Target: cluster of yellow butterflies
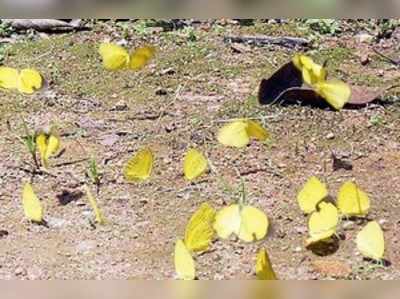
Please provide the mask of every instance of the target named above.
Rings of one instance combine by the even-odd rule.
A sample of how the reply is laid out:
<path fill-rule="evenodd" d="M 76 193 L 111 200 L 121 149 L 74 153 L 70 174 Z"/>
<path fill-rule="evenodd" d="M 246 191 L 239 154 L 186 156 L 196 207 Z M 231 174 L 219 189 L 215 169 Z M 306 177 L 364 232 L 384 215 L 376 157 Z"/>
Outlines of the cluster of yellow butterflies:
<path fill-rule="evenodd" d="M 179 279 L 192 280 L 196 277 L 195 263 L 192 255 L 199 252 L 203 253 L 208 251 L 216 233 L 219 238 L 223 239 L 227 239 L 232 235 L 234 235 L 244 242 L 251 242 L 261 240 L 266 236 L 268 229 L 268 219 L 264 212 L 254 207 L 240 203 L 231 205 L 223 208 L 217 212 L 207 203 L 203 203 L 194 213 L 186 227 L 184 239 L 178 239 L 175 245 L 174 260 L 176 272 Z M 266 250 L 262 249 L 257 255 L 256 270 L 256 274 L 259 279 L 267 280 L 276 278 Z"/>
<path fill-rule="evenodd" d="M 40 131 L 35 135 L 35 146 L 39 153 L 42 168 L 48 169 L 49 164 L 49 158 L 55 155 L 59 151 L 61 143 L 60 139 L 53 129 L 48 133 Z M 41 200 L 37 196 L 33 189 L 32 185 L 29 183 L 25 183 L 23 187 L 22 196 L 22 202 L 25 215 L 28 220 L 38 223 L 44 223 L 44 209 Z M 85 189 L 88 200 L 94 211 L 95 215 L 95 221 L 100 224 L 105 224 L 106 222 L 105 218 L 99 208 L 96 201 L 89 189 L 85 184 Z"/>
<path fill-rule="evenodd" d="M 252 137 L 261 141 L 265 141 L 269 136 L 268 131 L 257 122 L 252 120 L 240 119 L 228 123 L 219 130 L 217 138 L 220 143 L 227 146 L 238 147 L 242 147 L 246 145 L 250 142 L 250 138 Z M 150 148 L 147 147 L 140 150 L 127 162 L 123 170 L 124 177 L 128 181 L 142 181 L 148 179 L 151 175 L 154 162 L 154 155 Z M 206 158 L 198 149 L 190 148 L 185 155 L 183 163 L 183 172 L 185 177 L 189 182 L 199 177 L 207 171 L 208 167 L 208 163 Z"/>
<path fill-rule="evenodd" d="M 315 92 L 327 101 L 329 105 L 330 105 L 337 110 L 339 110 L 350 100 L 351 94 L 351 89 L 349 85 L 342 81 L 335 79 L 327 79 L 327 73 L 326 69 L 322 66 L 314 62 L 310 57 L 301 54 L 297 54 L 293 57 L 292 61 L 298 70 L 302 72 L 303 81 L 314 89 Z"/>
<path fill-rule="evenodd" d="M 298 194 L 297 200 L 302 211 L 306 214 L 311 214 L 308 221 L 309 237 L 306 242 L 307 246 L 317 242 L 325 242 L 330 241 L 332 236 L 336 234 L 340 216 L 345 217 L 366 217 L 370 208 L 370 201 L 368 195 L 357 186 L 354 182 L 350 181 L 346 182 L 341 186 L 337 196 L 336 207 L 328 198 L 328 190 L 325 184 L 320 181 L 317 177 L 310 177 Z M 370 221 L 358 234 L 356 240 L 357 248 L 365 257 L 380 261 L 383 259 L 385 246 L 383 232 L 379 224 L 375 221 Z"/>
<path fill-rule="evenodd" d="M 27 94 L 33 94 L 37 90 L 41 88 L 43 84 L 43 80 L 40 73 L 34 69 L 23 69 L 20 71 L 14 68 L 8 67 L 0 67 L 0 88 L 9 89 L 15 89 L 22 93 Z"/>
<path fill-rule="evenodd" d="M 185 231 L 184 238 L 176 240 L 174 257 L 175 269 L 179 279 L 192 280 L 196 278 L 195 254 L 208 252 L 216 234 L 221 239 L 228 239 L 233 235 L 246 243 L 261 240 L 267 235 L 269 222 L 265 213 L 259 209 L 246 204 L 242 197 L 238 202 L 225 207 L 217 211 L 207 203 L 203 203 L 191 217 Z M 315 177 L 311 177 L 299 193 L 297 199 L 302 211 L 310 215 L 308 223 L 310 237 L 306 241 L 307 245 L 330 240 L 336 233 L 340 215 L 362 217 L 367 215 L 370 205 L 368 196 L 354 182 L 346 182 L 340 189 L 336 205 L 329 201 L 327 187 Z M 324 67 L 315 63 L 311 58 L 303 55 L 295 55 L 292 62 L 302 73 L 303 81 L 309 85 L 335 109 L 341 109 L 349 99 L 351 95 L 350 87 L 340 80 L 327 80 L 327 73 Z M 125 69 L 138 70 L 144 67 L 155 55 L 155 49 L 150 46 L 140 47 L 130 53 L 121 46 L 110 43 L 102 43 L 99 48 L 104 68 L 108 70 L 118 70 Z M 240 148 L 249 144 L 252 138 L 263 142 L 269 138 L 269 132 L 257 122 L 249 119 L 238 119 L 228 123 L 218 130 L 217 139 L 223 145 Z M 43 78 L 35 69 L 24 69 L 20 71 L 7 67 L 0 67 L 0 88 L 16 89 L 25 94 L 32 94 L 43 86 Z M 384 239 L 382 230 L 377 222 L 371 221 L 358 233 L 356 242 L 359 250 L 364 256 L 380 261 L 384 254 Z M 126 164 L 123 169 L 124 178 L 131 183 L 150 179 L 154 162 L 154 153 L 147 147 L 138 151 Z M 183 162 L 183 175 L 189 181 L 194 181 L 208 170 L 208 160 L 199 150 L 192 148 L 186 152 Z M 52 130 L 50 133 L 40 132 L 35 136 L 35 144 L 39 153 L 42 167 L 47 168 L 49 164 L 49 159 L 60 150 L 60 138 Z M 31 184 L 24 183 L 22 197 L 24 213 L 29 220 L 40 223 L 44 221 L 44 209 Z M 277 279 L 266 250 L 262 249 L 257 253 L 255 271 L 257 279 L 270 280 Z M 107 222 L 88 186 L 84 185 L 84 189 L 95 216 L 95 221 L 101 225 Z"/>

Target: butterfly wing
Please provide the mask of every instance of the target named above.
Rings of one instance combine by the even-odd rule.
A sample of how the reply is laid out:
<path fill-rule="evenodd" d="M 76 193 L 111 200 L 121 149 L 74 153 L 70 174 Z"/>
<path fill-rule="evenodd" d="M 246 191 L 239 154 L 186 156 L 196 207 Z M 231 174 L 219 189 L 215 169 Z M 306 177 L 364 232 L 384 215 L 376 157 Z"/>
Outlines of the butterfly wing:
<path fill-rule="evenodd" d="M 277 280 L 277 277 L 273 269 L 270 259 L 266 250 L 262 249 L 258 252 L 256 260 L 256 275 L 259 280 Z"/>
<path fill-rule="evenodd" d="M 142 181 L 147 179 L 150 177 L 153 165 L 154 157 L 152 152 L 149 148 L 145 148 L 136 153 L 127 163 L 124 168 L 123 172 L 124 176 L 127 181 Z"/>
<path fill-rule="evenodd" d="M 129 63 L 129 55 L 127 51 L 122 47 L 118 45 L 110 43 L 102 43 L 99 48 L 99 52 L 102 58 L 104 68 L 108 70 L 119 70 L 127 67 Z"/>
<path fill-rule="evenodd" d="M 240 211 L 239 210 L 239 205 L 235 204 L 223 208 L 216 213 L 214 225 L 213 226 L 218 236 L 223 239 L 228 239 L 233 233 L 237 235 L 239 234 L 240 227 L 241 223 Z"/>
<path fill-rule="evenodd" d="M 52 134 L 49 135 L 47 142 L 47 146 L 45 154 L 45 159 L 46 161 L 58 151 L 60 147 L 60 140 L 59 136 L 56 135 L 52 133 Z"/>
<path fill-rule="evenodd" d="M 222 144 L 227 146 L 238 147 L 238 148 L 246 146 L 250 142 L 249 136 L 247 130 L 248 123 L 242 120 L 238 120 L 231 123 L 227 124 L 220 129 L 217 136 L 218 141 Z"/>
<path fill-rule="evenodd" d="M 296 68 L 302 72 L 303 81 L 309 85 L 311 86 L 312 85 L 318 82 L 326 81 L 327 73 L 324 67 L 314 62 L 312 58 L 309 57 L 304 55 L 297 54 L 293 57 L 292 61 Z"/>
<path fill-rule="evenodd" d="M 321 182 L 318 178 L 313 176 L 308 180 L 304 186 L 300 191 L 297 196 L 297 200 L 301 209 L 304 213 L 308 214 L 315 211 L 317 204 L 326 197 L 328 196 L 328 191 L 326 185 Z"/>
<path fill-rule="evenodd" d="M 84 187 L 87 198 L 95 214 L 95 219 L 96 223 L 103 225 L 106 224 L 107 221 L 102 212 L 98 206 L 97 201 L 91 192 L 88 186 L 86 184 Z"/>
<path fill-rule="evenodd" d="M 375 221 L 370 221 L 358 234 L 356 240 L 357 247 L 360 252 L 366 257 L 376 260 L 380 260 L 383 258 L 385 249 L 383 232 L 379 224 Z"/>
<path fill-rule="evenodd" d="M 186 280 L 194 280 L 195 276 L 195 264 L 192 256 L 182 240 L 177 240 L 176 244 L 175 245 L 174 260 L 175 266 L 175 270 L 179 279 Z"/>
<path fill-rule="evenodd" d="M 18 76 L 18 70 L 13 68 L 7 67 L 0 67 L 0 87 L 2 88 L 9 89 L 13 89 L 17 88 Z"/>
<path fill-rule="evenodd" d="M 336 233 L 336 229 L 339 221 L 337 208 L 331 203 L 321 202 L 319 205 L 319 210 L 313 212 L 309 219 L 308 226 L 309 230 L 310 238 L 306 240 L 307 245 L 328 239 L 329 238 Z"/>
<path fill-rule="evenodd" d="M 257 241 L 263 239 L 266 235 L 268 230 L 269 222 L 267 217 L 265 213 L 259 209 L 251 206 L 244 206 L 240 212 L 240 217 L 241 219 L 239 232 L 238 237 L 242 240 L 246 242 L 250 242 Z"/>
<path fill-rule="evenodd" d="M 202 153 L 195 149 L 190 149 L 186 154 L 184 160 L 184 174 L 186 179 L 190 181 L 202 175 L 207 169 L 208 164 L 207 160 Z"/>
<path fill-rule="evenodd" d="M 216 211 L 207 203 L 203 203 L 199 208 L 192 216 L 186 228 L 184 242 L 188 250 L 195 252 L 207 251 L 212 240 L 214 235 L 214 231 L 212 226 L 215 218 Z"/>
<path fill-rule="evenodd" d="M 360 189 L 354 182 L 348 181 L 342 185 L 339 191 L 338 196 L 337 203 L 339 211 L 344 215 L 349 216 L 364 216 L 368 213 L 370 206 L 370 202 L 367 194 Z"/>
<path fill-rule="evenodd" d="M 155 53 L 155 48 L 150 46 L 145 46 L 137 49 L 131 54 L 130 59 L 129 67 L 134 70 L 138 70 L 142 69 L 145 65 L 147 65 L 150 60 L 154 57 Z"/>
<path fill-rule="evenodd" d="M 40 157 L 43 165 L 46 169 L 48 162 L 46 158 L 47 146 L 48 140 L 48 136 L 43 132 L 41 132 L 36 135 L 36 146 L 39 152 Z"/>
<path fill-rule="evenodd" d="M 34 192 L 32 187 L 31 184 L 27 183 L 24 185 L 22 197 L 23 201 L 23 207 L 25 215 L 30 221 L 38 222 L 39 223 L 43 221 L 43 209 L 42 205 L 40 201 Z"/>
<path fill-rule="evenodd" d="M 247 120 L 247 128 L 246 128 L 248 136 L 252 137 L 260 141 L 264 141 L 268 139 L 269 135 L 268 131 L 259 124 L 259 123 L 252 120 Z"/>
<path fill-rule="evenodd" d="M 331 80 L 321 82 L 317 82 L 314 86 L 315 91 L 331 105 L 334 109 L 339 110 L 350 100 L 351 94 L 351 90 L 350 86 L 342 81 L 333 79 Z"/>
<path fill-rule="evenodd" d="M 43 81 L 42 77 L 39 72 L 33 69 L 23 69 L 19 74 L 17 82 L 17 86 L 18 90 L 22 93 L 28 94 L 32 94 L 37 90 L 38 90 L 42 87 L 43 83 Z"/>

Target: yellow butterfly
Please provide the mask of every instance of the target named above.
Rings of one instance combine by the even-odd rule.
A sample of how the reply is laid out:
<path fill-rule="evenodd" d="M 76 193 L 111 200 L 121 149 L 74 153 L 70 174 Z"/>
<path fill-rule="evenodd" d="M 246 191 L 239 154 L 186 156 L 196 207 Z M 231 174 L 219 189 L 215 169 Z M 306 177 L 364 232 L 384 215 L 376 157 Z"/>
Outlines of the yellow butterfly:
<path fill-rule="evenodd" d="M 307 56 L 299 54 L 296 54 L 293 58 L 292 60 L 294 65 L 302 72 L 303 80 L 306 83 L 311 86 L 318 82 L 325 81 L 327 76 L 327 73 L 324 67 L 314 62 L 313 59 Z"/>
<path fill-rule="evenodd" d="M 7 67 L 0 67 L 0 87 L 7 89 L 18 89 L 19 92 L 27 94 L 33 94 L 37 90 L 41 88 L 43 84 L 43 79 L 39 72 L 33 69 L 24 69 L 19 72 L 15 69 Z"/>
<path fill-rule="evenodd" d="M 208 250 L 210 244 L 212 240 L 214 235 L 214 231 L 212 226 L 215 218 L 216 211 L 207 203 L 203 203 L 199 208 L 192 216 L 186 228 L 185 234 L 184 243 L 188 250 L 192 252 L 199 252 Z"/>
<path fill-rule="evenodd" d="M 18 74 L 18 70 L 8 67 L 0 67 L 0 86 L 1 88 L 10 89 L 15 89 L 17 88 Z"/>
<path fill-rule="evenodd" d="M 316 210 L 316 207 L 318 203 L 328 196 L 328 191 L 326 185 L 321 182 L 316 176 L 312 176 L 300 191 L 297 196 L 297 200 L 301 209 L 304 213 L 308 214 Z"/>
<path fill-rule="evenodd" d="M 269 136 L 268 131 L 264 128 L 258 123 L 252 120 L 240 119 L 227 124 L 220 129 L 217 136 L 218 141 L 222 144 L 227 146 L 238 147 L 238 148 L 246 146 L 250 142 L 250 138 L 254 138 L 264 142 Z"/>
<path fill-rule="evenodd" d="M 186 154 L 184 160 L 184 164 L 183 166 L 185 178 L 190 181 L 195 179 L 200 176 L 207 170 L 208 164 L 207 160 L 202 153 L 195 149 L 190 149 Z"/>
<path fill-rule="evenodd" d="M 337 205 L 339 210 L 343 215 L 348 216 L 364 216 L 368 213 L 370 206 L 370 202 L 367 194 L 360 189 L 354 182 L 348 181 L 342 185 L 340 189 L 338 194 Z"/>
<path fill-rule="evenodd" d="M 378 261 L 383 259 L 385 249 L 383 232 L 379 224 L 375 221 L 370 221 L 358 234 L 356 240 L 357 248 L 364 256 Z"/>
<path fill-rule="evenodd" d="M 95 220 L 98 224 L 103 225 L 107 223 L 107 221 L 102 212 L 98 206 L 97 202 L 95 198 L 92 194 L 88 186 L 86 184 L 84 187 L 87 198 L 95 214 Z"/>
<path fill-rule="evenodd" d="M 102 58 L 103 62 L 103 66 L 108 70 L 118 70 L 122 69 L 127 68 L 134 70 L 138 70 L 144 67 L 150 60 L 154 56 L 155 52 L 155 48 L 150 46 L 146 46 L 138 48 L 129 55 L 128 51 L 122 47 L 118 45 L 110 43 L 102 43 L 99 48 L 99 52 Z"/>
<path fill-rule="evenodd" d="M 214 228 L 220 238 L 227 239 L 234 233 L 240 239 L 246 242 L 250 242 L 263 239 L 266 236 L 269 224 L 268 219 L 264 212 L 254 207 L 246 205 L 242 206 L 238 204 L 234 204 L 223 208 L 217 212 L 215 221 Z"/>
<path fill-rule="evenodd" d="M 307 246 L 314 243 L 328 239 L 335 234 L 339 219 L 338 215 L 338 211 L 336 207 L 331 203 L 321 202 L 318 206 L 318 210 L 313 212 L 309 219 L 308 225 L 310 237 L 306 242 Z"/>
<path fill-rule="evenodd" d="M 339 80 L 333 79 L 328 81 L 316 82 L 313 86 L 316 93 L 317 93 L 329 103 L 334 109 L 339 110 L 350 100 L 351 94 L 351 89 L 349 85 Z"/>
<path fill-rule="evenodd" d="M 131 54 L 130 58 L 129 67 L 134 70 L 139 70 L 141 69 L 154 57 L 155 53 L 155 48 L 150 46 L 144 46 L 146 47 L 141 47 L 137 49 Z"/>
<path fill-rule="evenodd" d="M 194 259 L 182 240 L 177 240 L 175 246 L 174 258 L 175 270 L 179 279 L 186 280 L 194 280 L 195 278 L 195 266 Z"/>
<path fill-rule="evenodd" d="M 261 249 L 258 253 L 257 255 L 256 262 L 256 275 L 259 280 L 278 280 L 278 279 L 274 271 L 267 252 L 265 249 Z"/>
<path fill-rule="evenodd" d="M 18 78 L 17 85 L 18 90 L 23 93 L 28 94 L 32 94 L 37 90 L 38 90 L 42 87 L 43 83 L 43 81 L 42 77 L 39 72 L 33 69 L 22 69 L 20 73 Z"/>
<path fill-rule="evenodd" d="M 49 135 L 43 132 L 39 132 L 36 136 L 36 145 L 38 149 L 43 167 L 46 168 L 48 167 L 48 162 L 50 157 L 54 155 L 59 149 L 61 144 L 59 136 L 53 132 L 52 131 Z"/>
<path fill-rule="evenodd" d="M 127 181 L 141 181 L 145 180 L 149 178 L 151 174 L 154 160 L 153 152 L 148 148 L 144 148 L 136 153 L 127 163 L 124 168 L 123 172 L 124 176 Z"/>
<path fill-rule="evenodd" d="M 23 203 L 23 207 L 25 215 L 30 221 L 37 222 L 39 223 L 43 221 L 43 208 L 41 202 L 38 198 L 34 192 L 32 187 L 30 183 L 26 183 L 24 186 L 22 196 Z"/>

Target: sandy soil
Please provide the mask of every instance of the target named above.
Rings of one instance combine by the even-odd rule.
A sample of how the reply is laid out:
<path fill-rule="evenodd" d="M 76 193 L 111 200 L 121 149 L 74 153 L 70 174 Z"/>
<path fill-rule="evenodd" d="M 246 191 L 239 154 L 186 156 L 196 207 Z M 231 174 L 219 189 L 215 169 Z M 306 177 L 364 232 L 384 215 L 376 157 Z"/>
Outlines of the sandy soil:
<path fill-rule="evenodd" d="M 383 98 L 384 102 L 357 109 L 337 112 L 302 106 L 259 106 L 256 97 L 259 81 L 291 57 L 296 51 L 275 46 L 267 47 L 244 46 L 239 53 L 222 40 L 225 34 L 264 34 L 312 37 L 310 30 L 300 30 L 298 24 L 275 25 L 258 22 L 250 27 L 231 24 L 208 24 L 171 31 L 155 30 L 153 26 L 142 32 L 133 21 L 120 25 L 110 22 L 94 24 L 92 31 L 22 39 L 8 48 L 4 64 L 17 67 L 36 67 L 48 81 L 48 88 L 33 96 L 23 96 L 13 92 L 0 91 L 0 252 L 0 279 L 174 279 L 173 251 L 175 239 L 183 237 L 185 226 L 192 212 L 203 202 L 207 201 L 219 208 L 235 201 L 240 177 L 246 181 L 249 203 L 265 211 L 271 223 L 267 239 L 248 245 L 236 240 L 213 242 L 211 251 L 196 257 L 198 279 L 254 279 L 255 253 L 262 247 L 267 248 L 276 272 L 281 279 L 400 279 L 399 217 L 400 213 L 400 138 L 398 89 L 391 89 Z M 328 183 L 333 198 L 342 182 L 353 178 L 370 196 L 373 205 L 367 218 L 379 221 L 384 229 L 387 249 L 385 255 L 390 265 L 377 267 L 358 253 L 354 240 L 365 221 L 342 220 L 339 230 L 339 246 L 321 256 L 303 247 L 307 234 L 307 218 L 300 212 L 295 196 L 310 175 L 316 175 Z M 385 86 L 399 84 L 400 70 L 373 53 L 372 47 L 379 48 L 388 55 L 399 57 L 398 39 L 394 38 L 379 42 L 361 43 L 355 30 L 336 36 L 320 36 L 315 41 L 310 54 L 321 62 L 329 58 L 328 67 L 333 76 L 370 86 Z M 124 41 L 131 47 L 150 42 L 158 48 L 157 58 L 143 71 L 110 73 L 103 69 L 96 48 L 105 39 Z M 15 137 L 24 135 L 22 118 L 32 130 L 55 124 L 62 137 L 62 154 L 51 160 L 50 174 L 32 174 L 32 162 L 26 149 Z M 216 133 L 225 120 L 240 117 L 256 117 L 271 132 L 271 138 L 265 145 L 255 141 L 241 151 L 217 144 Z M 134 152 L 147 144 L 157 155 L 152 179 L 140 184 L 128 184 L 123 180 L 122 167 Z M 91 156 L 95 158 L 103 175 L 97 198 L 109 222 L 106 226 L 92 226 L 93 214 L 83 192 L 83 182 L 90 182 L 86 174 Z M 206 154 L 218 174 L 210 172 L 194 184 L 187 183 L 182 176 L 182 161 L 185 150 L 194 145 Z M 22 184 L 32 178 L 34 186 L 46 209 L 47 227 L 30 223 L 24 218 L 20 196 Z M 352 170 L 333 170 L 332 151 L 348 160 L 353 166 Z M 365 66 L 359 61 L 366 52 L 370 61 Z"/>

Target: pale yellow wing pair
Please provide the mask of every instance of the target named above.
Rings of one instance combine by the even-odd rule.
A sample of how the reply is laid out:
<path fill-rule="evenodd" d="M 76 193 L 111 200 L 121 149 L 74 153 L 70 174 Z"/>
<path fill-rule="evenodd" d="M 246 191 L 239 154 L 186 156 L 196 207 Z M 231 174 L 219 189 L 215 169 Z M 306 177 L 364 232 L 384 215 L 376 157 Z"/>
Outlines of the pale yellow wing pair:
<path fill-rule="evenodd" d="M 43 222 L 43 218 L 44 210 L 42 206 L 41 202 L 37 196 L 36 195 L 30 183 L 26 183 L 23 188 L 22 196 L 22 200 L 24 212 L 26 217 L 27 218 L 31 221 L 39 223 Z"/>
<path fill-rule="evenodd" d="M 371 221 L 359 232 L 356 238 L 356 242 L 358 250 L 366 257 L 373 259 L 378 261 L 383 259 L 385 248 L 385 244 L 383 231 L 378 222 L 374 221 Z"/>
<path fill-rule="evenodd" d="M 148 46 L 141 47 L 129 54 L 127 50 L 120 46 L 115 44 L 109 43 L 102 43 L 99 48 L 99 52 L 102 58 L 104 68 L 108 70 L 115 70 L 126 69 L 139 70 L 145 66 L 155 54 L 155 50 L 154 47 Z"/>
<path fill-rule="evenodd" d="M 24 69 L 18 72 L 18 70 L 13 68 L 7 67 L 0 67 L 0 87 L 7 89 L 16 89 L 20 92 L 26 94 L 31 94 L 42 87 L 43 83 L 43 79 L 39 72 L 33 69 Z"/>
<path fill-rule="evenodd" d="M 238 148 L 246 146 L 250 141 L 251 137 L 261 141 L 264 141 L 268 139 L 269 135 L 268 131 L 264 128 L 258 123 L 252 120 L 240 119 L 227 124 L 220 129 L 217 136 L 218 141 L 222 144 L 227 146 L 238 147 Z"/>
<path fill-rule="evenodd" d="M 36 136 L 36 145 L 39 152 L 43 167 L 47 168 L 49 159 L 52 156 L 59 150 L 61 142 L 59 136 L 53 132 L 49 134 L 47 134 L 43 132 L 39 132 Z"/>
<path fill-rule="evenodd" d="M 338 208 L 341 213 L 346 216 L 364 216 L 368 213 L 370 206 L 370 201 L 368 195 L 363 191 L 352 181 L 348 181 L 343 184 L 340 189 L 338 194 L 337 203 Z"/>
<path fill-rule="evenodd" d="M 306 241 L 307 246 L 311 244 L 331 238 L 336 232 L 337 227 L 339 220 L 339 216 L 337 208 L 331 203 L 323 202 L 318 203 L 318 209 L 312 213 L 309 219 L 308 224 L 309 233 L 310 237 Z"/>
<path fill-rule="evenodd" d="M 154 161 L 154 156 L 150 148 L 145 148 L 138 151 L 126 164 L 123 170 L 123 174 L 126 180 L 130 182 L 138 181 L 142 181 L 148 179 L 151 175 L 152 170 Z"/>
<path fill-rule="evenodd" d="M 303 81 L 314 88 L 315 92 L 319 94 L 323 98 L 334 108 L 339 111 L 350 99 L 351 95 L 351 89 L 349 85 L 342 81 L 335 79 L 327 80 L 327 73 L 324 67 L 314 62 L 310 57 L 300 54 L 296 54 L 292 60 L 293 64 L 302 72 Z"/>
<path fill-rule="evenodd" d="M 214 235 L 214 231 L 212 226 L 215 219 L 215 211 L 208 203 L 204 203 L 199 208 L 192 216 L 187 226 L 186 227 L 184 240 L 177 240 L 175 247 L 174 259 L 175 265 L 175 269 L 179 279 L 192 280 L 195 278 L 195 264 L 192 255 L 193 252 L 202 252 L 208 250 Z"/>
<path fill-rule="evenodd" d="M 370 202 L 367 194 L 358 187 L 354 182 L 348 181 L 341 186 L 338 195 L 337 202 L 337 206 L 341 214 L 347 216 L 364 216 L 368 213 L 370 206 Z M 321 182 L 318 178 L 314 176 L 309 178 L 306 183 L 297 195 L 297 200 L 301 209 L 304 213 L 308 214 L 316 210 L 317 204 L 323 200 L 328 196 L 328 190 L 325 184 Z"/>
<path fill-rule="evenodd" d="M 297 200 L 300 207 L 303 212 L 307 214 L 311 213 L 315 211 L 318 203 L 320 202 L 328 196 L 328 190 L 325 184 L 320 181 L 317 177 L 313 176 L 308 179 L 308 180 L 300 191 L 297 196 Z"/>
<path fill-rule="evenodd" d="M 191 181 L 199 177 L 207 171 L 208 165 L 208 164 L 207 160 L 201 152 L 193 148 L 189 149 L 185 156 L 184 161 L 183 169 L 185 178 L 190 181 Z"/>
<path fill-rule="evenodd" d="M 223 208 L 217 212 L 214 225 L 214 228 L 220 238 L 227 239 L 233 234 L 243 241 L 247 242 L 251 242 L 263 239 L 267 234 L 269 223 L 266 214 L 262 211 L 254 207 L 246 205 L 242 206 L 238 204 L 234 204 Z"/>

